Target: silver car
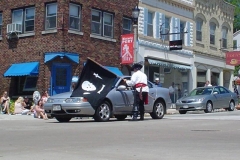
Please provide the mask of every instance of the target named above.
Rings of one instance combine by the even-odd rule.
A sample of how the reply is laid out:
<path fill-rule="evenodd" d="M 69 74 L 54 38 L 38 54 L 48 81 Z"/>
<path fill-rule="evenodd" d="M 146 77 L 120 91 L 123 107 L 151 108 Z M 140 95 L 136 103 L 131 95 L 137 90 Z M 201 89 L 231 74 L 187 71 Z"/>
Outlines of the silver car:
<path fill-rule="evenodd" d="M 124 85 L 122 78 L 129 79 L 131 78 L 128 76 L 124 76 L 116 79 L 116 83 L 113 86 L 111 90 L 107 95 L 100 105 L 94 110 L 88 101 L 83 97 L 70 97 L 72 93 L 70 92 L 55 95 L 50 97 L 44 105 L 45 112 L 50 116 L 56 118 L 60 122 L 66 122 L 70 121 L 74 117 L 93 117 L 97 121 L 108 121 L 110 117 L 114 117 L 118 120 L 124 120 L 128 115 L 132 115 L 132 111 L 134 99 L 134 92 L 133 88 L 128 86 Z M 148 104 L 145 105 L 145 113 L 149 113 L 153 119 L 162 119 L 167 110 L 171 105 L 171 100 L 169 94 L 169 90 L 166 88 L 158 87 L 152 83 L 148 81 L 149 91 Z"/>
<path fill-rule="evenodd" d="M 187 96 L 181 98 L 177 100 L 176 104 L 176 108 L 179 112 L 181 114 L 185 114 L 188 112 L 186 111 L 204 110 L 205 114 L 213 111 L 213 109 L 218 109 L 223 108 L 229 111 L 233 111 L 235 108 L 235 104 L 238 104 L 238 98 L 236 93 L 234 93 L 227 89 L 223 87 L 219 86 L 212 86 L 210 87 L 200 87 L 195 89 Z"/>

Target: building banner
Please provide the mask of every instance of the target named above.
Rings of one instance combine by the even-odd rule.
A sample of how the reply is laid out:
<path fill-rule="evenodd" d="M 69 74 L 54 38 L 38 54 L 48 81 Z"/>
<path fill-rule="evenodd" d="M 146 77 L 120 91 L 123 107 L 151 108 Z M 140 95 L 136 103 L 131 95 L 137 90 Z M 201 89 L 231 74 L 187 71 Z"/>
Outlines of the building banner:
<path fill-rule="evenodd" d="M 237 66 L 235 65 L 240 65 L 240 51 L 232 51 L 230 52 L 226 52 L 226 64 L 228 65 Z"/>
<path fill-rule="evenodd" d="M 134 60 L 134 47 L 133 49 L 134 41 L 134 34 L 127 34 L 125 35 L 121 35 L 121 64 L 132 64 Z"/>

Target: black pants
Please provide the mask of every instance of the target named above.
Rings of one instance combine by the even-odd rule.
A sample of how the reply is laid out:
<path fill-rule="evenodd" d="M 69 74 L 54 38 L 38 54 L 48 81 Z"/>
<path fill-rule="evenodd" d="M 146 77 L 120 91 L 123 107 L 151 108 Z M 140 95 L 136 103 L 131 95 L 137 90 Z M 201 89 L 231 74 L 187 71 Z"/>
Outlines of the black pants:
<path fill-rule="evenodd" d="M 142 92 L 142 100 L 140 99 L 139 92 L 136 91 L 135 94 L 136 92 L 136 97 L 135 95 L 136 101 L 136 106 L 140 107 L 139 108 L 140 115 L 143 115 L 145 110 L 144 107 L 144 103 L 147 98 L 148 94 L 148 92 Z"/>

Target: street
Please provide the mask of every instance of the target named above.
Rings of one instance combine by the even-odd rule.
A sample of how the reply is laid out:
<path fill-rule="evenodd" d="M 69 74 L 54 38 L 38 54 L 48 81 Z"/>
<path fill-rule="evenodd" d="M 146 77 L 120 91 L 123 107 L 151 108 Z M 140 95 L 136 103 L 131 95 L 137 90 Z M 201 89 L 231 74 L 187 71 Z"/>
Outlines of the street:
<path fill-rule="evenodd" d="M 28 159 L 55 160 L 67 159 L 72 160 L 137 160 L 158 160 L 156 159 L 166 160 L 238 160 L 240 156 L 239 150 L 240 146 L 239 136 L 240 134 L 240 111 L 234 111 L 232 112 L 218 112 L 207 114 L 200 112 L 191 112 L 185 115 L 176 114 L 170 115 L 165 115 L 164 119 L 160 120 L 153 120 L 147 116 L 145 121 L 132 122 L 128 120 L 122 121 L 117 121 L 113 119 L 109 122 L 101 123 L 95 122 L 91 119 L 74 119 L 67 123 L 58 123 L 55 119 L 43 120 L 35 119 L 31 116 L 22 116 L 0 115 L 0 135 L 1 139 L 0 144 L 0 160 L 24 160 Z"/>

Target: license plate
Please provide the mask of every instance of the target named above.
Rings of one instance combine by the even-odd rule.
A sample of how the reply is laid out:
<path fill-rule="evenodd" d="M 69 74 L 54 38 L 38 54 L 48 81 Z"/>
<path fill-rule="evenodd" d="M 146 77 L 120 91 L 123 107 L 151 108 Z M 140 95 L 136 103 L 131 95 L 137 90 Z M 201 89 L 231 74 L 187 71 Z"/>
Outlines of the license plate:
<path fill-rule="evenodd" d="M 184 105 L 183 108 L 188 108 L 188 105 Z"/>
<path fill-rule="evenodd" d="M 60 111 L 61 109 L 61 105 L 53 105 L 53 111 Z"/>

